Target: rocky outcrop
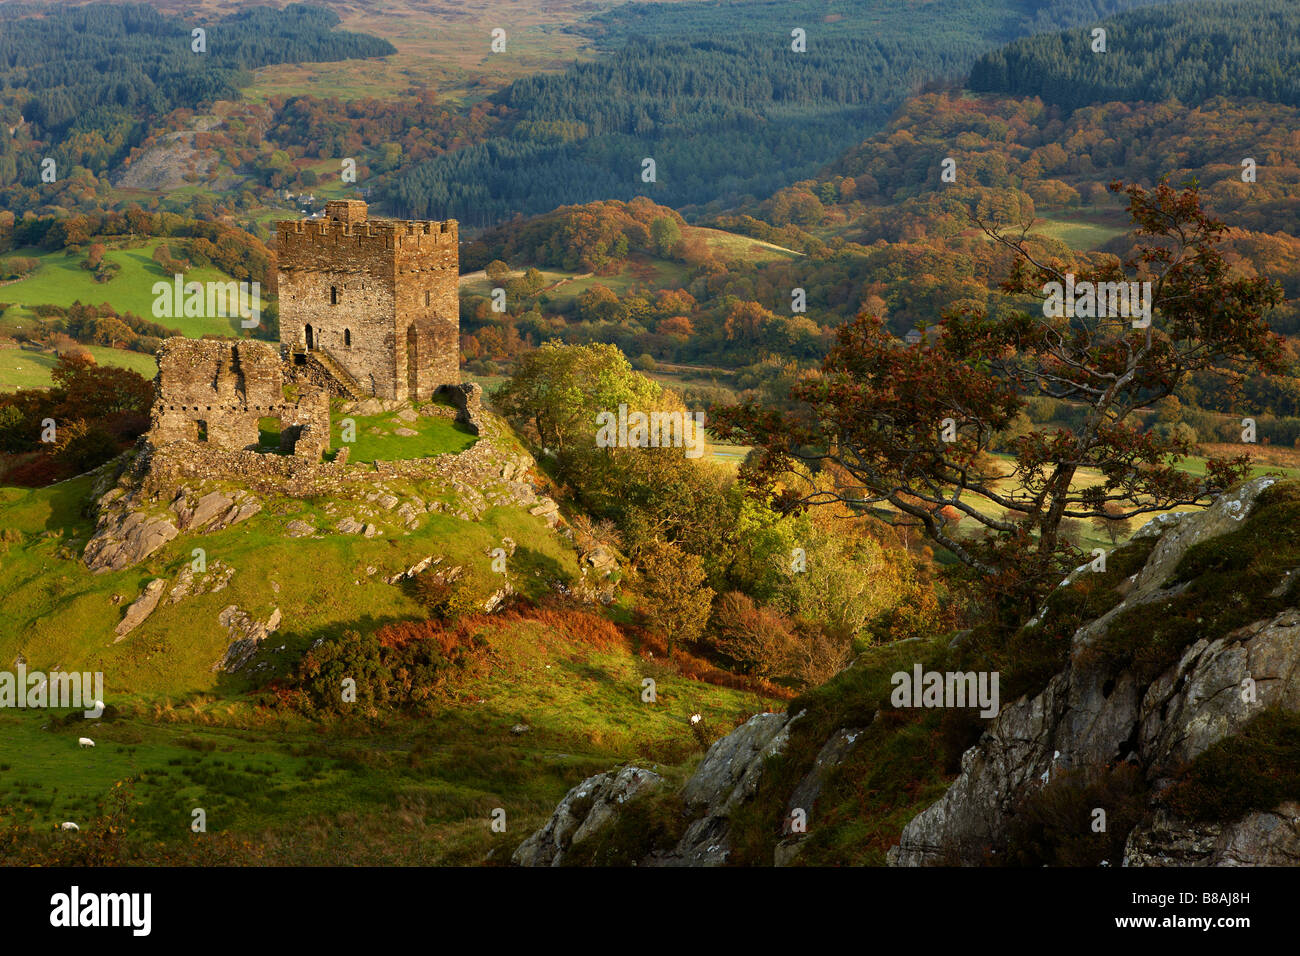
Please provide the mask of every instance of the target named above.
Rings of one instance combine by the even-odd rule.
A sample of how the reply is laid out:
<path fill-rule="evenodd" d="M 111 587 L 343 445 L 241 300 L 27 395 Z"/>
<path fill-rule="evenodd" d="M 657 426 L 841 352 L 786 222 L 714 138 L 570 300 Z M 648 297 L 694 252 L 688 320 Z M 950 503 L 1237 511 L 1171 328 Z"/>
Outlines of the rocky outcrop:
<path fill-rule="evenodd" d="M 698 813 L 675 848 L 651 854 L 645 863 L 658 866 L 715 866 L 725 864 L 730 856 L 730 815 L 736 807 L 752 798 L 757 790 L 768 758 L 783 753 L 788 742 L 790 727 L 801 715 L 791 718 L 786 714 L 767 713 L 754 716 L 736 730 L 714 742 L 695 772 L 683 787 L 681 797 L 687 810 Z"/>
<path fill-rule="evenodd" d="M 206 570 L 196 573 L 191 565 L 185 565 L 178 574 L 175 582 L 169 593 L 168 601 L 172 604 L 176 604 L 189 597 L 218 592 L 227 587 L 235 572 L 234 568 L 219 559 L 215 559 Z"/>
<path fill-rule="evenodd" d="M 840 766 L 853 750 L 865 729 L 860 728 L 842 728 L 833 733 L 816 757 L 812 767 L 798 783 L 787 802 L 783 822 L 783 839 L 776 847 L 775 866 L 788 865 L 799 853 L 813 823 L 815 806 L 825 784 L 834 770 Z"/>
<path fill-rule="evenodd" d="M 730 813 L 754 797 L 768 759 L 783 752 L 789 740 L 789 729 L 801 717 L 765 712 L 755 716 L 734 731 L 714 742 L 680 792 L 681 802 L 690 820 L 680 840 L 673 846 L 652 851 L 640 863 L 650 866 L 715 866 L 727 863 L 731 850 L 729 839 Z M 588 779 L 568 793 L 546 824 L 524 841 L 512 857 L 515 863 L 526 866 L 557 865 L 565 849 L 609 823 L 619 806 L 642 791 L 626 792 L 623 788 L 649 774 L 655 789 L 663 782 L 657 775 L 635 768 L 625 768 L 617 774 L 602 774 Z M 590 812 L 584 801 L 592 799 Z"/>
<path fill-rule="evenodd" d="M 121 570 L 140 562 L 177 536 L 179 530 L 169 517 L 152 516 L 120 507 L 112 510 L 102 509 L 96 530 L 83 552 L 83 559 L 87 567 L 95 573 Z"/>
<path fill-rule="evenodd" d="M 281 613 L 277 607 L 266 621 L 259 622 L 235 605 L 230 605 L 221 611 L 217 621 L 226 628 L 231 642 L 223 658 L 213 669 L 233 673 L 244 667 L 256 652 L 261 642 L 281 624 Z"/>
<path fill-rule="evenodd" d="M 200 496 L 185 487 L 178 491 L 170 507 L 176 513 L 179 531 L 210 533 L 218 531 L 248 519 L 261 511 L 263 505 L 244 490 L 228 493 L 213 491 Z"/>
<path fill-rule="evenodd" d="M 1136 607 L 1155 615 L 1189 585 L 1169 580 L 1191 547 L 1239 528 L 1262 493 L 1275 479 L 1261 477 L 1222 497 L 1206 511 L 1163 518 L 1144 527 L 1135 537 L 1160 536 L 1142 568 L 1125 583 L 1125 598 L 1109 612 L 1079 628 L 1072 640 L 1071 662 L 1041 693 L 1006 704 L 976 745 L 962 756 L 960 775 L 939 801 L 920 813 L 904 829 L 888 860 L 894 865 L 976 864 L 1005 843 L 1009 820 L 1020 802 L 1062 770 L 1130 764 L 1140 769 L 1154 794 L 1169 786 L 1175 773 L 1213 744 L 1237 732 L 1267 707 L 1300 710 L 1300 612 L 1290 608 L 1213 639 L 1203 637 L 1184 649 L 1178 661 L 1153 679 L 1145 679 L 1132 667 L 1113 673 L 1090 653 L 1120 617 Z M 1194 825 L 1158 811 L 1152 823 L 1132 831 L 1126 861 L 1134 865 L 1258 864 L 1295 855 L 1295 813 L 1281 809 L 1223 825 Z M 1249 681 L 1254 693 L 1242 693 Z"/>
<path fill-rule="evenodd" d="M 891 865 L 979 865 L 1000 859 L 1038 859 L 1051 845 L 1017 838 L 1032 813 L 1048 828 L 1074 816 L 1072 799 L 1097 796 L 1117 830 L 1097 846 L 1105 861 L 1131 866 L 1300 865 L 1300 803 L 1293 793 L 1253 797 L 1255 809 L 1230 818 L 1239 790 L 1224 791 L 1222 804 L 1208 805 L 1202 799 L 1218 799 L 1213 767 L 1236 766 L 1236 745 L 1273 754 L 1277 733 L 1300 708 L 1300 613 L 1293 585 L 1300 561 L 1289 536 L 1268 537 L 1300 507 L 1295 488 L 1283 488 L 1263 506 L 1259 500 L 1275 480 L 1267 477 L 1248 482 L 1203 511 L 1160 516 L 1137 532 L 1123 572 L 1092 593 L 1097 606 L 1111 609 L 1073 626 L 1068 662 L 1037 691 L 1006 703 L 961 758 L 959 773 L 939 799 L 915 813 L 887 857 Z M 845 779 L 848 766 L 861 773 L 868 753 L 893 752 L 889 698 L 862 697 L 856 688 L 877 687 L 902 657 L 892 649 L 857 664 L 885 670 L 845 678 L 835 693 L 813 695 L 813 717 L 760 714 L 715 743 L 677 796 L 684 815 L 673 837 L 638 858 L 639 865 L 722 865 L 733 861 L 732 834 L 736 809 L 761 798 L 754 811 L 772 822 L 773 865 L 789 865 L 815 845 L 821 863 L 833 842 L 809 840 L 829 826 L 817 805 L 830 790 L 841 808 L 846 790 L 863 784 Z M 787 792 L 761 785 L 770 757 L 788 752 L 782 777 L 795 767 L 800 777 Z M 972 631 L 927 646 L 959 652 Z M 755 859 L 751 812 L 746 815 L 745 859 Z M 810 731 L 838 715 L 843 725 L 823 738 Z M 901 751 L 923 761 L 925 744 L 916 740 Z M 1056 860 L 1096 859 L 1091 848 L 1080 857 L 1073 846 Z M 1250 770 L 1275 783 L 1278 769 Z M 1070 575 L 1061 587 L 1077 583 L 1087 566 Z M 1077 607 L 1072 594 L 1061 594 L 1065 607 Z M 1216 574 L 1209 589 L 1196 576 Z M 1204 819 L 1177 817 L 1179 807 Z M 1026 627 L 1044 627 L 1045 613 Z"/>
<path fill-rule="evenodd" d="M 511 861 L 520 866 L 560 866 L 571 848 L 586 841 L 612 823 L 619 808 L 626 803 L 659 789 L 663 784 L 662 776 L 647 770 L 628 765 L 615 773 L 602 773 L 586 779 L 567 793 L 545 825 L 526 839 L 514 852 Z"/>
<path fill-rule="evenodd" d="M 1300 804 L 1287 801 L 1271 812 L 1255 812 L 1229 824 L 1213 823 L 1192 823 L 1178 818 L 1163 810 L 1157 811 L 1151 823 L 1139 825 L 1130 833 L 1124 855 L 1124 866 L 1300 866 Z"/>
<path fill-rule="evenodd" d="M 154 579 L 147 584 L 139 597 L 128 608 L 122 620 L 115 629 L 116 640 L 120 641 L 149 617 L 157 607 L 161 599 L 167 583 L 165 579 Z"/>

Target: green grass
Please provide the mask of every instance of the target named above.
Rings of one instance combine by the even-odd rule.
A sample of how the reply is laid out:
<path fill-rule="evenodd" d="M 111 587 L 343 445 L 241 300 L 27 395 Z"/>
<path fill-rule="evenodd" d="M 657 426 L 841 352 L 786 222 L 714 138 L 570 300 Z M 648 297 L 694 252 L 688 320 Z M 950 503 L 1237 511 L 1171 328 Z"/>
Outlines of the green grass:
<path fill-rule="evenodd" d="M 0 391 L 34 388 L 47 388 L 53 383 L 50 374 L 57 360 L 52 353 L 35 352 L 16 349 L 0 349 Z M 157 374 L 157 365 L 153 356 L 131 351 L 91 345 L 88 349 L 98 364 L 132 369 L 147 378 L 151 379 Z"/>
<path fill-rule="evenodd" d="M 432 457 L 443 454 L 456 454 L 472 446 L 477 439 L 465 426 L 448 418 L 420 415 L 413 423 L 397 419 L 393 413 L 371 416 L 354 416 L 334 415 L 331 430 L 331 449 L 350 447 L 350 462 L 388 461 Z M 343 441 L 342 422 L 349 419 L 355 423 L 355 442 L 347 443 Z M 404 437 L 395 433 L 398 428 L 413 430 L 419 434 Z"/>
<path fill-rule="evenodd" d="M 699 238 L 721 259 L 728 261 L 739 259 L 748 262 L 756 263 L 789 260 L 801 258 L 802 254 L 762 240 L 708 227 L 687 226 L 682 232 L 683 238 L 688 240 Z"/>
<path fill-rule="evenodd" d="M 20 652 L 34 664 L 104 671 L 110 688 L 154 695 L 210 691 L 231 682 L 212 673 L 230 641 L 216 617 L 231 603 L 263 621 L 278 607 L 286 620 L 276 638 L 298 653 L 319 636 L 339 633 L 346 627 L 423 615 L 407 592 L 382 580 L 433 553 L 462 566 L 488 561 L 487 553 L 505 537 L 530 544 L 519 559 L 519 590 L 539 595 L 548 589 L 547 576 L 565 579 L 576 577 L 575 555 L 536 518 L 519 509 L 491 508 L 475 523 L 438 513 L 422 514 L 420 530 L 407 535 L 401 518 L 361 501 L 340 502 L 332 514 L 319 504 L 288 499 L 273 501 L 256 517 L 215 534 L 179 537 L 133 569 L 94 575 L 78 559 L 92 528 L 79 511 L 90 481 L 84 477 L 36 491 L 5 489 L 0 524 L 20 539 L 0 544 L 0 588 L 6 595 L 7 612 L 0 624 L 0 658 L 11 660 Z M 125 609 L 148 581 L 158 576 L 174 581 L 197 547 L 203 548 L 210 568 L 218 561 L 236 569 L 228 587 L 218 592 L 191 596 L 179 604 L 162 603 L 147 622 L 118 644 L 112 634 Z M 368 539 L 358 535 L 330 533 L 318 538 L 287 539 L 283 527 L 295 517 L 328 529 L 348 514 L 377 525 L 385 534 Z M 435 488 L 418 487 L 424 501 L 440 497 Z"/>
<path fill-rule="evenodd" d="M 46 830 L 67 819 L 94 830 L 94 808 L 121 780 L 131 780 L 131 838 L 184 844 L 195 807 L 205 809 L 210 834 L 240 834 L 271 850 L 277 862 L 337 863 L 341 854 L 353 862 L 478 862 L 490 849 L 507 856 L 524 836 L 541 823 L 575 781 L 628 760 L 657 767 L 675 780 L 702 750 L 689 730 L 687 715 L 698 708 L 719 734 L 767 704 L 758 697 L 661 675 L 659 704 L 639 703 L 642 663 L 625 647 L 592 653 L 546 628 L 521 622 L 489 633 L 494 662 L 492 678 L 467 687 L 431 716 L 365 725 L 344 721 L 322 724 L 204 699 L 185 705 L 128 705 L 120 718 L 92 724 L 75 719 L 62 726 L 45 712 L 0 712 L 0 735 L 13 746 L 0 761 L 0 805 L 30 809 L 34 827 Z M 507 833 L 493 835 L 486 823 L 498 806 L 507 812 Z M 75 741 L 84 733 L 97 741 L 94 750 L 81 751 Z M 533 730 L 515 737 L 508 728 L 522 720 Z"/>
<path fill-rule="evenodd" d="M 1061 216 L 1039 217 L 1033 225 L 1033 232 L 1062 241 L 1073 249 L 1085 251 L 1096 249 L 1111 239 L 1124 234 L 1124 229 L 1088 221 L 1071 219 Z"/>
<path fill-rule="evenodd" d="M 80 266 L 85 254 L 69 255 L 63 251 L 49 252 L 29 248 L 15 250 L 8 255 L 39 258 L 42 265 L 29 277 L 0 288 L 0 301 L 26 307 L 45 304 L 67 307 L 77 301 L 87 304 L 109 303 L 118 313 L 131 312 L 192 337 L 199 337 L 205 334 L 243 335 L 238 317 L 177 317 L 155 318 L 152 311 L 155 298 L 152 288 L 155 282 L 173 279 L 150 257 L 161 240 L 150 240 L 131 248 L 111 248 L 106 253 L 105 258 L 120 265 L 122 270 L 107 283 L 97 283 L 91 273 Z M 185 281 L 230 281 L 230 277 L 214 267 L 187 269 Z"/>
<path fill-rule="evenodd" d="M 287 540 L 282 527 L 295 517 L 322 526 L 365 505 L 339 501 L 330 515 L 325 502 L 269 499 L 262 513 L 221 533 L 180 537 L 131 570 L 92 576 L 78 559 L 91 523 L 81 512 L 92 478 L 84 477 L 39 490 L 0 488 L 0 589 L 7 597 L 0 626 L 0 659 L 24 655 L 31 670 L 98 670 L 104 674 L 106 699 L 119 716 L 93 724 L 44 712 L 0 711 L 0 827 L 8 805 L 43 833 L 65 819 L 96 828 L 96 804 L 130 779 L 130 839 L 187 847 L 193 807 L 207 812 L 209 835 L 233 834 L 282 863 L 336 863 L 341 852 L 355 862 L 477 862 L 491 850 L 507 855 L 578 779 L 627 761 L 653 765 L 678 781 L 701 752 L 687 717 L 702 712 L 714 737 L 769 704 L 753 694 L 685 680 L 663 662 L 642 658 L 628 638 L 602 643 L 527 612 L 485 624 L 486 670 L 461 676 L 432 714 L 416 719 L 393 716 L 378 724 L 344 720 L 319 723 L 253 706 L 247 694 L 290 668 L 312 642 L 347 630 L 421 615 L 410 594 L 382 579 L 431 553 L 466 569 L 490 561 L 489 551 L 508 536 L 518 543 L 508 574 L 515 589 L 536 599 L 577 576 L 576 556 L 567 541 L 521 508 L 490 508 L 476 523 L 427 512 L 418 531 L 408 535 L 380 509 L 373 518 L 386 533 L 371 539 L 338 534 Z M 110 643 L 123 608 L 153 576 L 173 580 L 197 546 L 205 550 L 209 569 L 218 561 L 237 569 L 225 590 L 161 606 L 121 643 Z M 253 659 L 260 671 L 225 677 L 211 670 L 229 641 L 216 616 L 231 603 L 262 620 L 277 606 L 285 619 Z M 507 811 L 508 833 L 492 834 L 486 823 L 497 806 Z M 640 702 L 641 680 L 648 675 L 658 682 L 658 704 Z M 432 500 L 436 488 L 421 485 L 400 489 Z M 94 750 L 77 749 L 81 734 L 97 741 Z M 533 729 L 521 737 L 509 733 L 521 721 Z"/>

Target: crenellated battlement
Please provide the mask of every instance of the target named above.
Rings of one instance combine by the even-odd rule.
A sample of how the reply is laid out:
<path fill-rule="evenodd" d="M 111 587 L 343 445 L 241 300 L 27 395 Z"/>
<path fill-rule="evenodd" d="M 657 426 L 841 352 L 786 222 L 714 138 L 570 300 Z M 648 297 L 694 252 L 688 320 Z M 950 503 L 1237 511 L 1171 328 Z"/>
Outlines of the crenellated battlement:
<path fill-rule="evenodd" d="M 311 221 L 277 221 L 277 238 L 281 269 L 302 268 L 302 257 L 314 250 L 322 250 L 326 255 L 341 254 L 353 256 L 359 251 L 364 255 L 433 250 L 458 250 L 459 240 L 458 222 L 454 220 L 425 222 L 401 220 L 367 220 L 363 222 L 342 222 L 322 219 Z M 344 268 L 360 268 L 363 264 L 354 260 L 351 266 L 341 262 Z"/>

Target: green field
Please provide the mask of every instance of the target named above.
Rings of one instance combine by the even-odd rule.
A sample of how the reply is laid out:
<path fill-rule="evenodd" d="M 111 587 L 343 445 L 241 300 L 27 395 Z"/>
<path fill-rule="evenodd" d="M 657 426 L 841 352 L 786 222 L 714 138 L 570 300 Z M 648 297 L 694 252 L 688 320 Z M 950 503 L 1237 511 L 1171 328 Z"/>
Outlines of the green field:
<path fill-rule="evenodd" d="M 160 240 L 154 239 L 133 247 L 108 249 L 105 258 L 120 265 L 122 270 L 107 283 L 98 283 L 91 272 L 80 267 L 85 255 L 43 251 L 29 248 L 16 250 L 6 255 L 39 258 L 42 264 L 33 275 L 0 288 L 0 301 L 19 307 L 7 309 L 1 331 L 37 319 L 29 310 L 31 306 L 46 304 L 67 307 L 78 301 L 84 304 L 110 304 L 118 313 L 131 312 L 192 337 L 208 334 L 242 335 L 238 317 L 193 317 L 155 318 L 152 311 L 155 298 L 152 288 L 155 282 L 171 279 L 151 257 Z M 231 281 L 230 277 L 215 267 L 187 269 L 185 281 Z"/>
<path fill-rule="evenodd" d="M 1124 234 L 1125 229 L 1082 220 L 1074 220 L 1063 217 L 1039 217 L 1034 222 L 1032 232 L 1060 240 L 1073 249 L 1084 251 L 1096 249 L 1111 239 Z"/>
<path fill-rule="evenodd" d="M 698 238 L 703 239 L 719 258 L 725 261 L 739 259 L 749 262 L 765 262 L 801 258 L 803 254 L 754 238 L 711 228 L 691 226 L 687 226 L 682 231 L 683 238 L 687 240 Z"/>
<path fill-rule="evenodd" d="M 1114 546 L 1106 532 L 1096 527 L 1089 521 L 1074 518 L 1077 522 L 1077 543 L 1085 551 L 1101 548 L 1109 549 Z M 1277 475 L 1289 479 L 1300 478 L 1300 468 L 1262 462 L 1253 466 L 1248 477 L 1252 478 L 1267 474 Z M 1102 483 L 1102 475 L 1093 468 L 1080 468 L 1072 487 L 1082 488 Z M 1201 457 L 1189 457 L 1177 464 L 1180 469 L 1193 475 L 1205 475 L 1205 458 Z M 998 518 L 1005 517 L 1005 510 L 989 502 L 979 501 L 980 511 Z M 1139 517 L 1132 522 L 1131 531 L 1136 531 L 1149 520 L 1168 511 L 1158 511 Z M 1008 472 L 1014 467 L 1014 458 L 1004 454 L 994 454 L 990 456 L 1003 462 Z M 1009 488 L 1009 481 L 995 482 L 995 487 Z M 1175 511 L 1196 510 L 1186 507 L 1168 509 Z M 1119 537 L 1120 544 L 1128 538 L 1126 534 Z M 969 522 L 963 522 L 962 527 L 966 526 Z"/>
<path fill-rule="evenodd" d="M 14 348 L 0 350 L 0 392 L 29 388 L 45 388 L 51 384 L 50 372 L 58 360 L 52 353 L 35 352 Z M 157 373 L 157 365 L 153 356 L 133 351 L 89 345 L 88 349 L 98 364 L 129 368 L 150 379 Z"/>

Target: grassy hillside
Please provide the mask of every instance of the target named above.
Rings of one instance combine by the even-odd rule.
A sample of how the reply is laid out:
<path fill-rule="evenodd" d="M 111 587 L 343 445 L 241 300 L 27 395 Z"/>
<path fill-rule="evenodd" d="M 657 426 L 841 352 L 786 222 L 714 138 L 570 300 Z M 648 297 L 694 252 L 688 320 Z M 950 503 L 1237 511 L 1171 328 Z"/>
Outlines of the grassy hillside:
<path fill-rule="evenodd" d="M 85 255 L 29 249 L 18 249 L 7 255 L 37 258 L 42 264 L 32 275 L 2 287 L 0 300 L 11 304 L 4 317 L 0 331 L 6 331 L 24 322 L 37 319 L 29 307 L 45 304 L 67 307 L 78 301 L 84 304 L 110 303 L 118 313 L 128 312 L 179 330 L 186 336 L 242 334 L 236 318 L 200 318 L 180 316 L 155 319 L 153 312 L 154 294 L 151 289 L 156 282 L 173 280 L 151 257 L 161 239 L 150 239 L 139 244 L 108 249 L 104 257 L 122 268 L 108 283 L 95 282 L 93 273 L 80 267 Z M 186 269 L 185 282 L 232 281 L 230 277 L 215 267 Z"/>
<path fill-rule="evenodd" d="M 106 252 L 105 259 L 122 267 L 109 282 L 96 282 L 93 273 L 81 267 L 85 253 L 48 252 L 32 248 L 17 249 L 5 256 L 39 258 L 40 267 L 24 279 L 0 287 L 0 303 L 9 304 L 0 314 L 0 338 L 28 331 L 43 320 L 33 309 L 39 305 L 110 304 L 119 314 L 130 312 L 194 338 L 207 334 L 247 336 L 237 318 L 153 317 L 154 283 L 172 280 L 151 257 L 162 239 L 152 239 L 141 242 L 121 245 Z M 0 350 L 0 391 L 48 387 L 56 357 L 50 353 L 6 349 Z M 127 367 L 151 379 L 157 370 L 153 357 L 140 352 L 90 345 L 89 349 L 99 364 Z M 232 281 L 230 276 L 213 266 L 186 269 L 185 281 Z"/>
<path fill-rule="evenodd" d="M 27 351 L 15 347 L 0 349 L 0 391 L 48 387 L 51 383 L 50 373 L 57 361 L 53 353 Z M 98 364 L 129 368 L 150 379 L 157 373 L 157 364 L 153 356 L 133 351 L 97 346 L 87 346 Z"/>
<path fill-rule="evenodd" d="M 571 580 L 577 573 L 576 557 L 565 541 L 547 530 L 543 521 L 518 508 L 491 508 L 475 523 L 437 512 L 421 515 L 421 528 L 406 535 L 401 518 L 363 501 L 269 500 L 259 515 L 217 533 L 179 536 L 138 566 L 118 572 L 91 574 L 78 557 L 94 526 L 81 514 L 92 480 L 85 476 L 38 490 L 5 489 L 1 494 L 0 525 L 9 530 L 0 565 L 0 586 L 6 594 L 8 611 L 0 628 L 0 660 L 12 660 L 20 653 L 34 666 L 103 670 L 113 690 L 152 695 L 216 690 L 223 682 L 212 670 L 231 640 L 216 618 L 232 603 L 262 621 L 278 606 L 284 619 L 276 639 L 293 657 L 317 638 L 359 625 L 422 616 L 421 609 L 405 591 L 383 580 L 431 554 L 444 556 L 447 566 L 489 564 L 488 553 L 507 536 L 520 543 L 508 575 L 515 588 L 535 598 L 549 589 L 549 579 Z M 236 569 L 227 587 L 212 594 L 193 595 L 178 604 L 163 603 L 145 623 L 120 643 L 112 644 L 114 628 L 147 581 L 161 576 L 173 582 L 198 546 L 204 550 L 210 575 L 215 564 Z M 326 530 L 347 516 L 372 524 L 385 533 L 370 538 L 333 532 L 288 539 L 285 526 L 296 519 Z M 447 498 L 444 490 L 419 483 L 403 489 L 428 501 Z M 238 490 L 234 482 L 213 483 L 210 490 Z"/>
<path fill-rule="evenodd" d="M 47 712 L 7 711 L 0 715 L 0 734 L 15 744 L 0 761 L 0 806 L 31 808 L 26 818 L 39 828 L 70 819 L 92 830 L 94 807 L 121 781 L 129 781 L 133 839 L 184 844 L 195 806 L 207 812 L 209 840 L 232 834 L 256 844 L 240 852 L 239 861 L 332 864 L 344 855 L 353 863 L 477 863 L 492 849 L 505 856 L 544 819 L 573 782 L 626 761 L 652 766 L 679 780 L 703 748 L 689 729 L 689 714 L 701 712 L 716 734 L 769 705 L 759 697 L 683 679 L 623 644 L 592 648 L 550 624 L 525 617 L 483 627 L 493 660 L 490 672 L 460 688 L 433 717 L 364 725 L 343 721 L 315 723 L 255 709 L 241 699 L 191 696 L 183 700 L 127 701 L 120 718 L 91 724 L 78 719 L 58 726 Z M 654 705 L 640 703 L 640 680 L 646 675 L 658 680 L 659 701 Z M 487 825 L 497 807 L 506 810 L 507 832 L 495 835 Z M 96 739 L 95 750 L 80 751 L 75 740 L 84 733 Z M 522 735 L 510 731 L 522 721 L 531 729 Z"/>
<path fill-rule="evenodd" d="M 94 477 L 84 476 L 40 490 L 0 488 L 0 585 L 8 608 L 0 628 L 0 658 L 7 668 L 21 656 L 29 669 L 102 671 L 109 717 L 90 725 L 74 715 L 8 709 L 0 713 L 0 823 L 21 820 L 41 832 L 69 819 L 92 831 L 105 826 L 96 806 L 115 793 L 127 793 L 132 846 L 161 841 L 154 854 L 222 852 L 227 862 L 336 863 L 342 854 L 354 862 L 422 863 L 479 862 L 493 848 L 507 855 L 579 778 L 631 760 L 681 779 L 704 746 L 687 719 L 700 712 L 710 739 L 775 703 L 754 694 L 687 679 L 605 618 L 590 612 L 525 609 L 468 619 L 480 644 L 480 666 L 451 679 L 430 716 L 363 722 L 328 717 L 314 723 L 290 711 L 260 707 L 251 694 L 288 672 L 306 649 L 319 639 L 424 615 L 409 589 L 384 581 L 430 554 L 492 582 L 490 551 L 508 537 L 516 543 L 507 578 L 516 591 L 535 600 L 575 582 L 580 570 L 572 544 L 522 507 L 488 507 L 476 522 L 452 517 L 458 497 L 431 483 L 384 481 L 397 494 L 447 502 L 447 511 L 423 513 L 416 531 L 366 497 L 301 500 L 270 497 L 258 515 L 218 533 L 180 536 L 130 570 L 93 575 L 79 557 L 93 526 L 83 512 Z M 114 644 L 112 630 L 146 582 L 158 576 L 174 583 L 197 549 L 204 549 L 209 576 L 234 569 L 224 589 L 163 602 L 144 624 Z M 214 671 L 231 638 L 217 616 L 232 604 L 263 621 L 278 607 L 283 619 L 247 667 L 233 676 Z M 329 530 L 345 515 L 375 524 L 380 535 L 340 534 Z M 190 837 L 191 809 L 207 812 L 209 835 Z M 291 539 L 285 532 L 289 521 L 307 522 L 323 533 Z M 657 680 L 658 701 L 648 705 L 639 698 L 644 677 Z M 507 833 L 492 833 L 487 822 L 496 807 L 507 813 Z M 81 734 L 97 741 L 94 750 L 77 749 Z"/>

